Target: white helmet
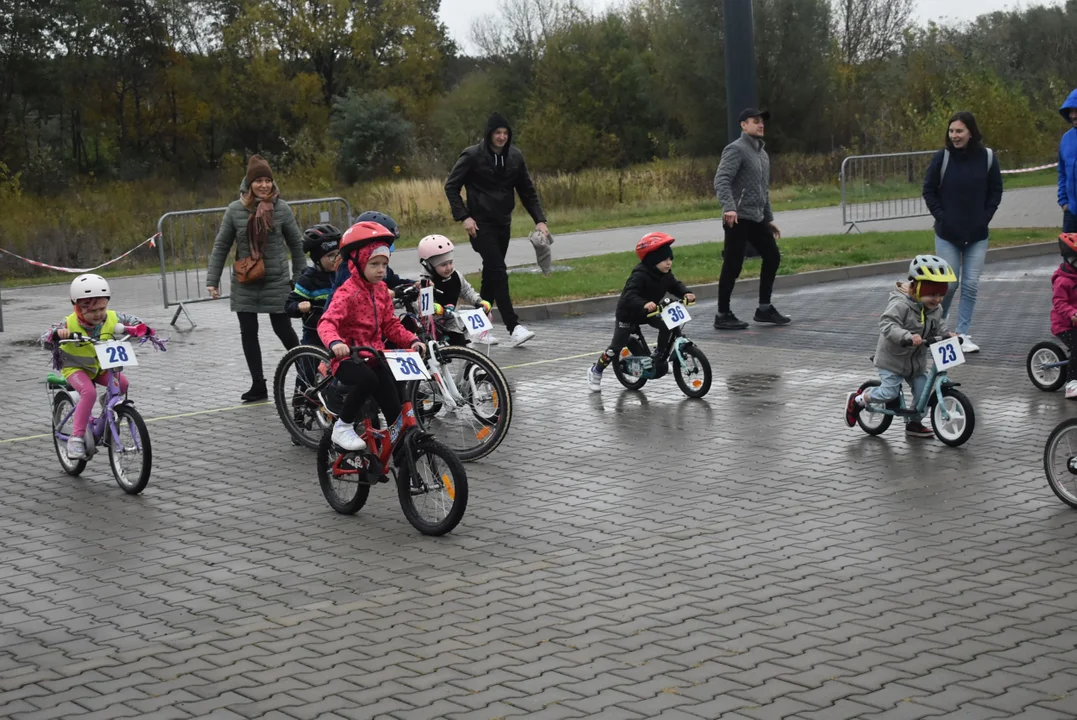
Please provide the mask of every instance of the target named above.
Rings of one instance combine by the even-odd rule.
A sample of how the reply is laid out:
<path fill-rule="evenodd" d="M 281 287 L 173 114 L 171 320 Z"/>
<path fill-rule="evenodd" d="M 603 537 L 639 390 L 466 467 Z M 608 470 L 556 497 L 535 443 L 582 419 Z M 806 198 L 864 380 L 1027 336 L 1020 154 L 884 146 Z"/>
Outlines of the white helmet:
<path fill-rule="evenodd" d="M 445 256 L 450 256 L 454 249 L 453 242 L 443 235 L 434 234 L 424 237 L 418 244 L 417 252 L 420 262 L 429 267 L 434 267 L 451 258 Z"/>
<path fill-rule="evenodd" d="M 70 285 L 70 298 L 73 303 L 80 299 L 97 298 L 103 297 L 110 298 L 111 294 L 110 288 L 107 282 L 102 276 L 95 274 L 83 274 L 75 278 Z"/>

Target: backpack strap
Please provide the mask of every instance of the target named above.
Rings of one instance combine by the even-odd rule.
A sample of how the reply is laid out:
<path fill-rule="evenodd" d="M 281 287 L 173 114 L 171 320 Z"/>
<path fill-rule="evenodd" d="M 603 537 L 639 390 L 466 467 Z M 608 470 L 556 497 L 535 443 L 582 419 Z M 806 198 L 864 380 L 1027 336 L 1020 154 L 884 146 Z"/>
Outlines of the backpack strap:
<path fill-rule="evenodd" d="M 944 178 L 950 158 L 950 154 L 948 149 L 943 149 L 943 157 L 940 171 L 939 182 L 940 188 Z"/>
<path fill-rule="evenodd" d="M 989 173 L 993 164 L 993 150 L 990 148 L 986 148 L 987 156 L 987 169 Z"/>

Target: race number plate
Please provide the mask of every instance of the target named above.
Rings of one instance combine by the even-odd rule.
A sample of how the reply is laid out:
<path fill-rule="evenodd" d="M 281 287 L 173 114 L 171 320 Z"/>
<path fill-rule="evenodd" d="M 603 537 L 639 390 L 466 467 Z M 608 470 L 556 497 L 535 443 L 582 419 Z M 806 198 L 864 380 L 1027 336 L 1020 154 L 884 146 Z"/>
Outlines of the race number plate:
<path fill-rule="evenodd" d="M 419 353 L 411 350 L 385 350 L 384 354 L 395 379 L 401 382 L 408 382 L 431 378 L 424 361 Z"/>
<path fill-rule="evenodd" d="M 662 310 L 662 318 L 667 328 L 672 329 L 680 326 L 690 321 L 691 318 L 685 306 L 680 302 L 673 302 Z"/>
<path fill-rule="evenodd" d="M 137 359 L 130 343 L 122 341 L 111 341 L 94 346 L 101 369 L 108 369 L 118 367 L 138 365 Z"/>
<path fill-rule="evenodd" d="M 429 316 L 433 315 L 435 311 L 434 290 L 433 286 L 420 288 L 420 316 Z"/>
<path fill-rule="evenodd" d="M 954 337 L 929 345 L 936 367 L 940 370 L 946 370 L 964 363 L 965 359 L 958 338 Z"/>
<path fill-rule="evenodd" d="M 472 337 L 476 337 L 491 329 L 489 320 L 485 312 L 481 309 L 459 311 L 458 313 L 461 322 Z"/>

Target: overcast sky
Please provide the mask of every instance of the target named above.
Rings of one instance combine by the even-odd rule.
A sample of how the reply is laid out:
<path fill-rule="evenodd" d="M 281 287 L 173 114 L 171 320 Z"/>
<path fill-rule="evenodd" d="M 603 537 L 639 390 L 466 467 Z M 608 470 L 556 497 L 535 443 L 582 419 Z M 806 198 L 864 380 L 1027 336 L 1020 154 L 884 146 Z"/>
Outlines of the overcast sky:
<path fill-rule="evenodd" d="M 1033 5 L 1058 5 L 1062 0 L 916 0 L 916 20 L 923 24 L 932 19 L 937 22 L 947 20 L 958 21 L 969 20 L 981 14 L 997 10 L 1029 7 Z M 470 28 L 473 20 L 486 14 L 496 13 L 499 0 L 441 0 L 440 16 L 447 26 L 451 35 L 465 52 L 475 50 L 470 42 Z M 619 0 L 578 0 L 581 5 L 600 10 L 615 4 Z"/>

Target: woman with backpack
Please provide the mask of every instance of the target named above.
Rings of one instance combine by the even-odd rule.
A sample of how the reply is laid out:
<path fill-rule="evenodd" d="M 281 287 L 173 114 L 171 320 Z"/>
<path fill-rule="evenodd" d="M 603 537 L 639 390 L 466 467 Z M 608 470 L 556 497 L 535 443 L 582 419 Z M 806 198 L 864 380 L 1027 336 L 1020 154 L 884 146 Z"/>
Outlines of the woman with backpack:
<path fill-rule="evenodd" d="M 984 146 L 981 134 L 973 114 L 966 110 L 954 114 L 949 120 L 945 147 L 934 154 L 927 170 L 922 191 L 923 198 L 935 221 L 935 254 L 947 261 L 957 274 L 958 282 L 952 283 L 943 303 L 943 315 L 947 317 L 955 294 L 960 287 L 961 297 L 955 330 L 963 339 L 962 349 L 966 353 L 976 353 L 980 348 L 971 340 L 970 331 L 980 278 L 988 245 L 989 225 L 1001 201 L 1003 188 L 999 162 L 992 150 Z"/>

